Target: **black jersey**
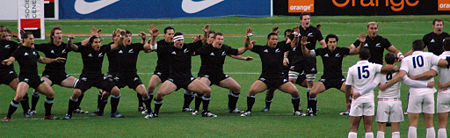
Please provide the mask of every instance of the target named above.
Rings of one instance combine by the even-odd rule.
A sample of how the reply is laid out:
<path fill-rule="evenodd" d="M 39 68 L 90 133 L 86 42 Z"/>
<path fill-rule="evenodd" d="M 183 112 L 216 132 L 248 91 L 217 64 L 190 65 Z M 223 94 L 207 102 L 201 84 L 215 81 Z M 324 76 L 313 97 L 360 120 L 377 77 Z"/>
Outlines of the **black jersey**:
<path fill-rule="evenodd" d="M 120 68 L 119 57 L 122 53 L 122 50 L 121 52 L 119 48 L 118 50 L 113 50 L 106 52 L 106 57 L 107 55 L 109 65 L 108 68 L 108 72 L 112 74 L 114 74 L 118 73 L 120 69 L 118 68 Z M 112 42 L 107 45 L 111 45 L 114 43 Z"/>
<path fill-rule="evenodd" d="M 156 71 L 164 73 L 169 73 L 170 64 L 169 59 L 170 54 L 167 54 L 173 45 L 173 42 L 166 42 L 165 40 L 161 40 L 157 42 L 157 51 L 156 49 L 158 59 L 157 62 L 157 64 L 155 70 Z"/>
<path fill-rule="evenodd" d="M 305 46 L 310 50 L 315 49 L 316 45 L 316 42 L 319 41 L 323 40 L 323 37 L 320 31 L 316 28 L 312 26 L 307 27 L 309 28 L 303 29 L 303 27 L 300 27 L 300 40 L 301 38 L 301 37 L 306 36 L 308 37 L 307 41 L 310 42 L 310 43 Z M 300 43 L 297 44 L 299 45 L 298 48 L 300 45 Z"/>
<path fill-rule="evenodd" d="M 448 33 L 444 32 L 438 35 L 433 32 L 426 34 L 423 38 L 424 43 L 427 48 L 428 46 L 428 51 L 434 53 L 432 54 L 438 55 L 442 54 L 444 50 L 443 49 L 443 43 L 445 38 L 450 36 Z"/>
<path fill-rule="evenodd" d="M 0 40 L 0 61 L 2 61 L 11 57 L 15 50 L 17 49 L 18 45 L 16 42 L 7 40 Z M 14 68 L 13 64 L 12 64 L 8 66 L 1 64 L 0 65 L 0 70 L 14 70 Z"/>
<path fill-rule="evenodd" d="M 223 73 L 223 66 L 225 59 L 226 55 L 238 55 L 238 50 L 231 47 L 227 45 L 224 45 L 220 48 L 216 48 L 209 44 L 210 45 L 205 45 L 198 49 L 196 52 L 197 55 L 200 55 L 201 59 L 201 62 L 200 73 Z"/>
<path fill-rule="evenodd" d="M 43 43 L 45 44 L 41 44 L 35 45 L 35 49 L 44 53 L 44 55 L 48 58 L 55 58 L 60 57 L 68 59 L 67 58 L 68 53 L 72 50 L 66 45 L 68 44 L 63 43 L 59 46 L 57 46 L 51 43 Z M 57 62 L 46 64 L 44 72 L 63 72 L 65 71 L 65 67 L 66 61 L 62 62 Z"/>
<path fill-rule="evenodd" d="M 377 35 L 377 36 L 373 38 L 373 39 L 368 36 L 367 35 L 366 40 L 364 44 L 363 43 L 363 48 L 367 48 L 370 50 L 371 58 L 369 58 L 369 62 L 371 62 L 379 64 L 383 64 L 383 55 L 384 49 L 386 49 L 393 45 L 387 40 L 389 39 L 384 38 L 381 36 Z M 357 40 L 352 44 L 356 47 L 358 47 L 360 45 L 360 41 L 358 40 Z"/>
<path fill-rule="evenodd" d="M 262 72 L 261 76 L 266 76 L 272 78 L 285 78 L 284 71 L 283 71 L 285 67 L 283 66 L 284 52 L 288 51 L 289 49 L 290 48 L 282 45 L 278 45 L 274 48 L 270 48 L 269 46 L 260 46 L 256 45 L 250 50 L 260 55 L 259 56 L 262 62 Z"/>
<path fill-rule="evenodd" d="M 20 66 L 20 72 L 19 76 L 38 76 L 38 68 L 37 63 L 40 57 L 39 53 L 33 48 L 23 46 L 19 46 L 13 54 L 13 56 L 18 62 Z"/>
<path fill-rule="evenodd" d="M 322 78 L 329 79 L 337 79 L 344 78 L 342 74 L 342 63 L 344 56 L 349 55 L 349 53 L 350 49 L 346 48 L 336 47 L 334 51 L 333 52 L 331 51 L 327 48 L 319 48 L 315 50 L 317 56 L 321 56 L 322 57 L 322 61 L 324 65 L 324 74 L 322 77 Z"/>
<path fill-rule="evenodd" d="M 144 44 L 138 43 L 133 43 L 133 44 L 126 46 L 121 47 L 119 51 L 118 51 L 120 55 L 119 56 L 119 61 L 120 65 L 119 66 L 120 72 L 135 73 L 137 72 L 136 66 L 139 53 L 142 50 L 144 50 L 143 45 L 144 47 Z"/>
<path fill-rule="evenodd" d="M 99 51 L 95 51 L 90 45 L 87 46 L 79 46 L 77 51 L 75 52 L 80 52 L 82 56 L 83 63 L 83 67 L 82 74 L 88 75 L 88 76 L 92 75 L 94 77 L 102 76 L 102 66 L 103 60 L 105 53 L 111 51 L 111 46 L 109 45 L 102 45 Z"/>
<path fill-rule="evenodd" d="M 182 48 L 177 48 L 174 46 L 170 46 L 170 47 L 167 51 L 169 56 L 167 57 L 169 58 L 168 62 L 170 70 L 169 78 L 176 79 L 180 79 L 192 77 L 191 68 L 191 59 L 196 50 L 202 45 L 201 41 L 194 43 L 184 44 Z M 160 53 L 163 54 L 165 53 Z"/>

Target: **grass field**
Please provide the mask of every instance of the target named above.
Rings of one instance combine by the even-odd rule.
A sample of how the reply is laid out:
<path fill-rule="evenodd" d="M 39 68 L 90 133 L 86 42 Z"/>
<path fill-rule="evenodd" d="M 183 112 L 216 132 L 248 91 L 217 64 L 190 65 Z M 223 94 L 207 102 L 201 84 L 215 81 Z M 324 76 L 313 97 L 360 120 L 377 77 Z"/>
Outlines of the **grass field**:
<path fill-rule="evenodd" d="M 227 90 L 216 86 L 212 86 L 213 91 L 210 110 L 218 115 L 218 118 L 204 118 L 181 112 L 183 100 L 183 89 L 165 97 L 159 118 L 147 120 L 137 110 L 136 92 L 128 88 L 121 89 L 122 96 L 118 110 L 127 117 L 123 119 L 112 119 L 107 115 L 103 117 L 91 117 L 84 115 L 75 114 L 72 120 L 43 121 L 44 108 L 42 95 L 37 108 L 38 114 L 29 119 L 23 118 L 22 109 L 18 109 L 9 123 L 0 123 L 0 137 L 43 137 L 47 136 L 54 137 L 160 137 L 178 137 L 182 136 L 195 137 L 215 137 L 219 136 L 224 137 L 346 137 L 349 129 L 349 117 L 337 115 L 345 109 L 344 94 L 335 89 L 329 90 L 318 96 L 320 110 L 317 117 L 296 117 L 292 116 L 291 96 L 277 90 L 270 112 L 258 112 L 264 105 L 264 93 L 257 95 L 252 117 L 243 118 L 236 114 L 227 113 Z M 163 19 L 153 20 L 72 20 L 46 21 L 46 31 L 49 32 L 53 26 L 61 25 L 64 33 L 88 33 L 92 26 L 103 29 L 103 33 L 109 34 L 113 29 L 118 28 L 128 29 L 134 33 L 147 30 L 149 25 L 154 24 L 162 31 L 165 26 L 172 26 L 178 31 L 188 34 L 201 34 L 203 24 L 211 24 L 211 29 L 228 34 L 242 34 L 242 36 L 225 36 L 225 43 L 236 48 L 243 46 L 245 28 L 252 27 L 257 37 L 252 38 L 262 45 L 266 40 L 265 35 L 269 33 L 274 24 L 278 26 L 282 32 L 299 24 L 299 17 L 275 17 L 257 18 L 223 17 L 221 18 Z M 416 39 L 422 39 L 423 35 L 432 31 L 432 19 L 441 18 L 445 21 L 450 21 L 450 16 L 360 16 L 312 17 L 312 24 L 322 24 L 322 33 L 324 37 L 331 32 L 340 36 L 338 46 L 347 47 L 356 40 L 360 32 L 366 32 L 366 25 L 368 21 L 379 21 L 379 34 L 389 39 L 393 45 L 405 53 L 410 49 L 412 41 Z M 261 70 L 261 61 L 255 53 L 248 51 L 243 56 L 251 56 L 256 59 L 252 61 L 244 61 L 227 58 L 224 67 L 224 71 L 240 83 L 242 87 L 238 108 L 246 110 L 246 98 L 250 86 L 258 77 Z M 157 58 L 155 53 L 145 53 L 141 52 L 137 68 L 143 82 L 147 87 L 150 76 L 154 70 Z M 67 110 L 68 100 L 73 90 L 54 85 L 56 96 L 52 112 L 59 117 L 63 117 Z M 0 85 L 0 118 L 6 116 L 10 101 L 15 95 L 14 91 L 5 85 Z M 66 72 L 77 77 L 81 73 L 82 63 L 80 53 L 70 53 L 66 67 Z M 92 87 L 86 94 L 81 105 L 83 109 L 93 112 L 96 107 L 97 89 Z M 343 65 L 344 72 L 358 60 L 357 56 L 345 57 Z M 199 69 L 200 63 L 199 57 L 193 57 L 192 70 L 194 77 Z M 305 110 L 306 104 L 305 88 L 298 87 L 301 97 L 302 109 Z M 4 25 L 11 29 L 17 28 L 17 21 L 0 21 L 0 25 Z M 402 137 L 407 136 L 408 124 L 406 116 L 401 126 Z M 422 119 L 419 120 L 418 137 L 425 137 L 425 130 Z M 408 87 L 402 86 L 402 93 L 403 106 L 406 106 Z M 323 74 L 322 63 L 319 56 L 317 65 L 319 73 L 316 80 Z M 107 71 L 108 63 L 106 59 L 103 65 L 103 72 Z M 105 37 L 103 44 L 111 42 L 111 37 Z M 361 123 L 358 136 L 363 136 L 363 128 Z M 39 72 L 43 71 L 45 65 L 39 64 Z M 375 120 L 373 127 L 375 134 L 377 129 Z M 105 113 L 109 113 L 110 108 L 108 103 Z M 385 136 L 390 137 L 389 127 Z M 76 41 L 81 41 L 84 37 L 77 37 Z M 40 43 L 49 42 L 45 40 L 35 42 Z M 434 122 L 437 129 L 437 115 Z M 140 42 L 136 36 L 133 41 Z M 17 72 L 19 66 L 15 63 Z M 445 27 L 444 31 L 449 32 Z M 280 41 L 285 38 L 280 37 Z M 186 40 L 191 41 L 191 37 Z"/>

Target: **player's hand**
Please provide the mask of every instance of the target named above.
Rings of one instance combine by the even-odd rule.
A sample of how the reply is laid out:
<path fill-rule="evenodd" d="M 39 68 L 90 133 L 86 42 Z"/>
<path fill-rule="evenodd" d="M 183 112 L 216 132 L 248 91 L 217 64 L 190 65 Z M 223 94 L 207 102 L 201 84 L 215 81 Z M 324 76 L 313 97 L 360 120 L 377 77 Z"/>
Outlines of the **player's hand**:
<path fill-rule="evenodd" d="M 251 61 L 255 58 L 248 56 L 247 56 L 245 60 L 247 61 Z"/>
<path fill-rule="evenodd" d="M 319 32 L 321 28 L 321 24 L 317 24 L 316 27 L 318 31 L 319 29 Z"/>
<path fill-rule="evenodd" d="M 1 62 L 3 65 L 7 65 L 8 66 L 12 64 L 13 62 L 7 59 L 6 59 Z"/>
<path fill-rule="evenodd" d="M 383 84 L 382 81 L 378 86 L 379 90 L 385 90 L 387 88 L 384 82 Z"/>
<path fill-rule="evenodd" d="M 276 33 L 277 35 L 280 31 L 278 29 L 279 27 L 278 26 L 274 26 L 272 29 L 271 33 Z"/>
<path fill-rule="evenodd" d="M 428 82 L 427 85 L 428 88 L 434 88 L 435 84 L 434 81 L 430 81 L 432 82 Z M 439 86 L 439 85 L 438 84 L 438 86 Z"/>
<path fill-rule="evenodd" d="M 293 32 L 298 33 L 296 34 L 300 33 L 300 28 L 301 27 L 297 26 L 293 28 Z"/>
<path fill-rule="evenodd" d="M 246 33 L 246 37 L 249 38 L 253 36 L 252 32 L 252 28 L 248 27 L 250 28 L 247 28 Z"/>
<path fill-rule="evenodd" d="M 284 66 L 288 66 L 289 64 L 289 59 L 287 57 L 283 59 L 283 64 Z"/>
<path fill-rule="evenodd" d="M 201 35 L 195 35 L 197 36 L 193 36 L 193 42 L 196 42 L 201 40 Z"/>
<path fill-rule="evenodd" d="M 301 45 L 304 46 L 305 46 L 311 42 L 309 42 L 307 41 L 308 37 L 304 36 L 302 37 L 301 38 Z"/>
<path fill-rule="evenodd" d="M 61 63 L 66 61 L 66 58 L 58 57 L 56 59 L 55 57 L 55 62 Z"/>
<path fill-rule="evenodd" d="M 71 35 L 68 35 L 68 40 L 72 40 L 76 38 L 75 37 L 72 33 Z"/>
<path fill-rule="evenodd" d="M 91 30 L 91 35 L 94 36 L 99 36 L 102 30 L 97 28 L 96 29 L 94 25 L 93 28 Z"/>
<path fill-rule="evenodd" d="M 363 32 L 361 32 L 359 37 L 358 40 L 362 43 L 364 43 L 366 41 L 367 35 Z"/>
<path fill-rule="evenodd" d="M 354 100 L 355 99 L 356 99 L 361 96 L 359 92 L 353 92 L 352 96 Z"/>
<path fill-rule="evenodd" d="M 210 26 L 211 25 L 207 24 L 203 27 L 203 30 L 206 34 L 209 30 Z"/>
<path fill-rule="evenodd" d="M 142 38 L 140 39 L 146 39 L 146 33 L 145 32 L 141 32 L 137 35 L 140 37 Z"/>
<path fill-rule="evenodd" d="M 152 37 L 157 37 L 159 35 L 159 31 L 157 27 L 153 24 L 150 26 L 149 34 L 150 33 Z"/>

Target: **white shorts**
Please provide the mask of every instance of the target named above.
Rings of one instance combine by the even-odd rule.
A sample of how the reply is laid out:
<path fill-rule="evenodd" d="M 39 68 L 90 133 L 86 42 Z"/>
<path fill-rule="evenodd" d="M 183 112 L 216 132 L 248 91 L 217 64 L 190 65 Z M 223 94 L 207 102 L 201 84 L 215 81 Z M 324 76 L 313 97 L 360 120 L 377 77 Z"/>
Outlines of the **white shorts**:
<path fill-rule="evenodd" d="M 437 113 L 449 113 L 450 111 L 450 89 L 446 89 L 448 90 L 438 92 L 437 101 L 437 105 L 436 103 L 437 109 Z"/>
<path fill-rule="evenodd" d="M 384 98 L 379 98 L 377 107 L 376 120 L 378 122 L 402 122 L 404 119 L 402 107 L 402 102 L 398 99 L 388 98 L 390 99 Z"/>
<path fill-rule="evenodd" d="M 299 77 L 300 73 L 298 72 L 289 70 L 288 75 L 289 79 L 295 79 L 295 80 Z"/>
<path fill-rule="evenodd" d="M 370 116 L 374 116 L 375 105 L 374 102 L 373 97 L 372 99 L 366 98 L 358 98 L 355 100 L 352 101 L 349 115 L 353 117 Z"/>
<path fill-rule="evenodd" d="M 434 92 L 433 94 L 429 93 L 431 94 L 415 95 L 410 95 L 409 98 L 407 112 L 410 113 L 418 113 L 416 114 L 422 113 L 433 114 L 435 113 L 434 108 L 435 108 L 434 103 Z"/>

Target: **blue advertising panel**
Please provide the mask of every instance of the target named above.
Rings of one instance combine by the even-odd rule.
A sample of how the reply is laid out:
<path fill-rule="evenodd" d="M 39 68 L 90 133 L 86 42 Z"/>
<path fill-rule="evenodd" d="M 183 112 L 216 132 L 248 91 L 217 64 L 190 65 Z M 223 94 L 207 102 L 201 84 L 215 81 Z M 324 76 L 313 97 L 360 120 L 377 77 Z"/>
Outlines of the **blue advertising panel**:
<path fill-rule="evenodd" d="M 235 15 L 244 16 L 270 16 L 270 0 L 61 0 L 59 7 L 59 15 L 60 19 L 114 19 L 137 18 L 166 18 L 189 17 L 211 17 Z"/>

